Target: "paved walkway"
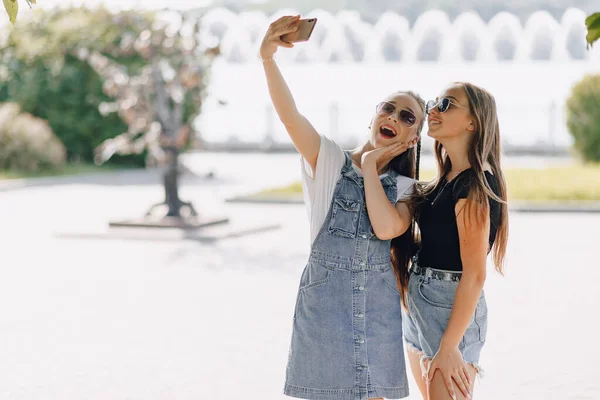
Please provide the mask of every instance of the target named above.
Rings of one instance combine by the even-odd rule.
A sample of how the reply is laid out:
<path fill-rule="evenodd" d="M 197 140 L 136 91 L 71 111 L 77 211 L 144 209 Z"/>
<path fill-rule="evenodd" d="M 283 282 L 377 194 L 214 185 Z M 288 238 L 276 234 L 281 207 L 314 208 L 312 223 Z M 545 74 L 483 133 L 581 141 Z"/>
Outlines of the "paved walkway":
<path fill-rule="evenodd" d="M 160 187 L 147 180 L 115 175 L 112 182 L 90 180 L 61 185 L 39 186 L 3 192 L 0 198 L 0 236 L 4 242 L 0 284 L 0 399 L 72 400 L 283 399 L 282 390 L 297 284 L 308 253 L 308 226 L 302 205 L 255 205 L 223 203 L 223 198 L 265 185 L 262 178 L 271 179 L 268 172 L 256 171 L 257 180 L 245 179 L 251 167 L 234 176 L 221 169 L 214 180 L 188 179 L 181 196 L 192 200 L 201 211 L 229 215 L 231 223 L 186 236 L 178 232 L 152 231 L 107 231 L 107 220 L 140 215 L 152 203 L 161 197 Z M 481 360 L 487 374 L 476 389 L 476 399 L 600 399 L 597 335 L 598 325 L 600 266 L 597 250 L 600 214 L 512 214 L 510 243 L 506 278 L 490 272 L 486 287 L 490 316 L 488 341 Z M 236 162 L 234 154 L 220 164 L 229 166 Z M 420 398 L 413 383 L 411 400 Z M 265 171 L 277 164 L 265 161 Z"/>

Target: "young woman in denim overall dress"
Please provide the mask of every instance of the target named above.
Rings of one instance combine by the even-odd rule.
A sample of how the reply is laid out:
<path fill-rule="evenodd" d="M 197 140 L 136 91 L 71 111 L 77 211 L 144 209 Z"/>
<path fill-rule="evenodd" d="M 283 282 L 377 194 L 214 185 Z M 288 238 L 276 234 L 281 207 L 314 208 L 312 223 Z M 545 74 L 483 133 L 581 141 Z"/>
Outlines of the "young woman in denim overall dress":
<path fill-rule="evenodd" d="M 398 200 L 412 193 L 417 166 L 419 135 L 425 116 L 425 102 L 412 92 L 398 92 L 377 105 L 370 127 L 370 136 L 367 143 L 350 152 L 343 151 L 336 143 L 317 133 L 311 124 L 297 110 L 290 92 L 273 58 L 278 46 L 293 47 L 280 40 L 280 36 L 296 29 L 298 17 L 283 17 L 271 24 L 261 47 L 261 56 L 272 101 L 279 116 L 302 158 L 304 192 L 310 220 L 312 245 L 308 262 L 301 276 L 293 320 L 293 330 L 287 366 L 284 393 L 290 396 L 309 399 L 363 400 L 381 398 L 397 399 L 409 396 L 402 338 L 401 298 L 395 272 L 391 260 L 391 243 L 394 238 L 394 258 L 397 265 L 408 265 L 413 235 L 411 214 L 407 206 Z"/>
<path fill-rule="evenodd" d="M 486 338 L 487 324 L 487 307 L 483 290 L 486 273 L 486 257 L 492 249 L 495 267 L 501 274 L 507 239 L 507 219 L 506 186 L 500 166 L 500 139 L 495 100 L 487 91 L 468 83 L 457 83 L 450 86 L 434 101 L 428 102 L 426 111 L 428 115 L 428 135 L 435 139 L 435 152 L 439 169 L 438 178 L 419 190 L 413 199 L 421 238 L 421 247 L 413 261 L 408 284 L 403 329 L 409 352 L 409 361 L 423 398 L 431 400 L 472 398 L 475 375 L 480 372 L 479 357 Z"/>

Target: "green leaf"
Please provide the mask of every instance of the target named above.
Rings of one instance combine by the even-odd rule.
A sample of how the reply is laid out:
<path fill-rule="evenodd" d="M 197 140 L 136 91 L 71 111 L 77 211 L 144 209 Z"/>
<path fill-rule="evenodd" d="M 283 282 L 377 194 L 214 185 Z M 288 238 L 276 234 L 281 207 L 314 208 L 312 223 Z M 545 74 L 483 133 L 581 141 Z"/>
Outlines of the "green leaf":
<path fill-rule="evenodd" d="M 586 36 L 586 41 L 588 42 L 588 46 L 591 47 L 594 42 L 600 38 L 600 11 L 599 13 L 595 13 L 587 17 L 585 21 L 586 27 L 587 25 L 588 32 Z"/>
<path fill-rule="evenodd" d="M 3 0 L 4 6 L 9 17 L 10 22 L 13 24 L 15 23 L 18 11 L 18 4 L 17 0 Z"/>

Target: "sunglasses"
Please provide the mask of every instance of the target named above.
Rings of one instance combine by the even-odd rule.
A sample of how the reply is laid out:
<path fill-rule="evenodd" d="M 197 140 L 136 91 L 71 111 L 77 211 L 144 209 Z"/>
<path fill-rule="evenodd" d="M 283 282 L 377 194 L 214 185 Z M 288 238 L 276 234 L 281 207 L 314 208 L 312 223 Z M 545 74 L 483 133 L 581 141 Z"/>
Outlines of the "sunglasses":
<path fill-rule="evenodd" d="M 469 109 L 457 104 L 453 102 L 448 98 L 444 97 L 444 98 L 439 99 L 439 101 L 429 100 L 426 105 L 426 114 L 429 115 L 432 109 L 437 106 L 438 112 L 442 113 L 446 112 L 450 107 L 450 105 L 453 105 L 459 108 L 461 108 L 465 110 L 470 111 Z"/>
<path fill-rule="evenodd" d="M 387 116 L 394 114 L 398 108 L 394 104 L 387 102 L 380 102 L 376 107 L 376 112 L 378 115 Z M 400 109 L 398 113 L 398 117 L 400 121 L 406 125 L 406 126 L 411 127 L 416 123 L 416 116 L 411 112 L 407 110 Z"/>

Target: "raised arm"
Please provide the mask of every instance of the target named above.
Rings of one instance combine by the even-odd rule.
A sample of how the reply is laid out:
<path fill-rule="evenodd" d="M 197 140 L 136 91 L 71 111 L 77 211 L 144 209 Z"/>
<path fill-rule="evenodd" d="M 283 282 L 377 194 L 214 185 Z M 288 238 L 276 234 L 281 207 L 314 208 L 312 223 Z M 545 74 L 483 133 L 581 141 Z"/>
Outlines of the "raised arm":
<path fill-rule="evenodd" d="M 408 143 L 398 143 L 364 153 L 362 157 L 361 167 L 363 174 L 365 189 L 366 205 L 371 225 L 376 236 L 382 240 L 390 240 L 405 233 L 410 226 L 412 218 L 412 214 L 408 206 L 400 201 L 394 205 L 390 202 L 379 179 L 378 164 L 384 160 L 388 160 L 403 152 L 408 148 L 414 146 L 415 142 L 414 140 Z"/>
<path fill-rule="evenodd" d="M 273 57 L 279 47 L 294 47 L 291 43 L 284 42 L 279 38 L 284 34 L 295 31 L 298 25 L 299 16 L 292 17 L 286 16 L 277 20 L 270 25 L 261 45 L 260 54 L 262 59 L 270 96 L 273 104 L 278 115 L 285 127 L 296 149 L 310 165 L 315 172 L 320 145 L 320 136 L 309 121 L 298 111 L 292 95 Z"/>

